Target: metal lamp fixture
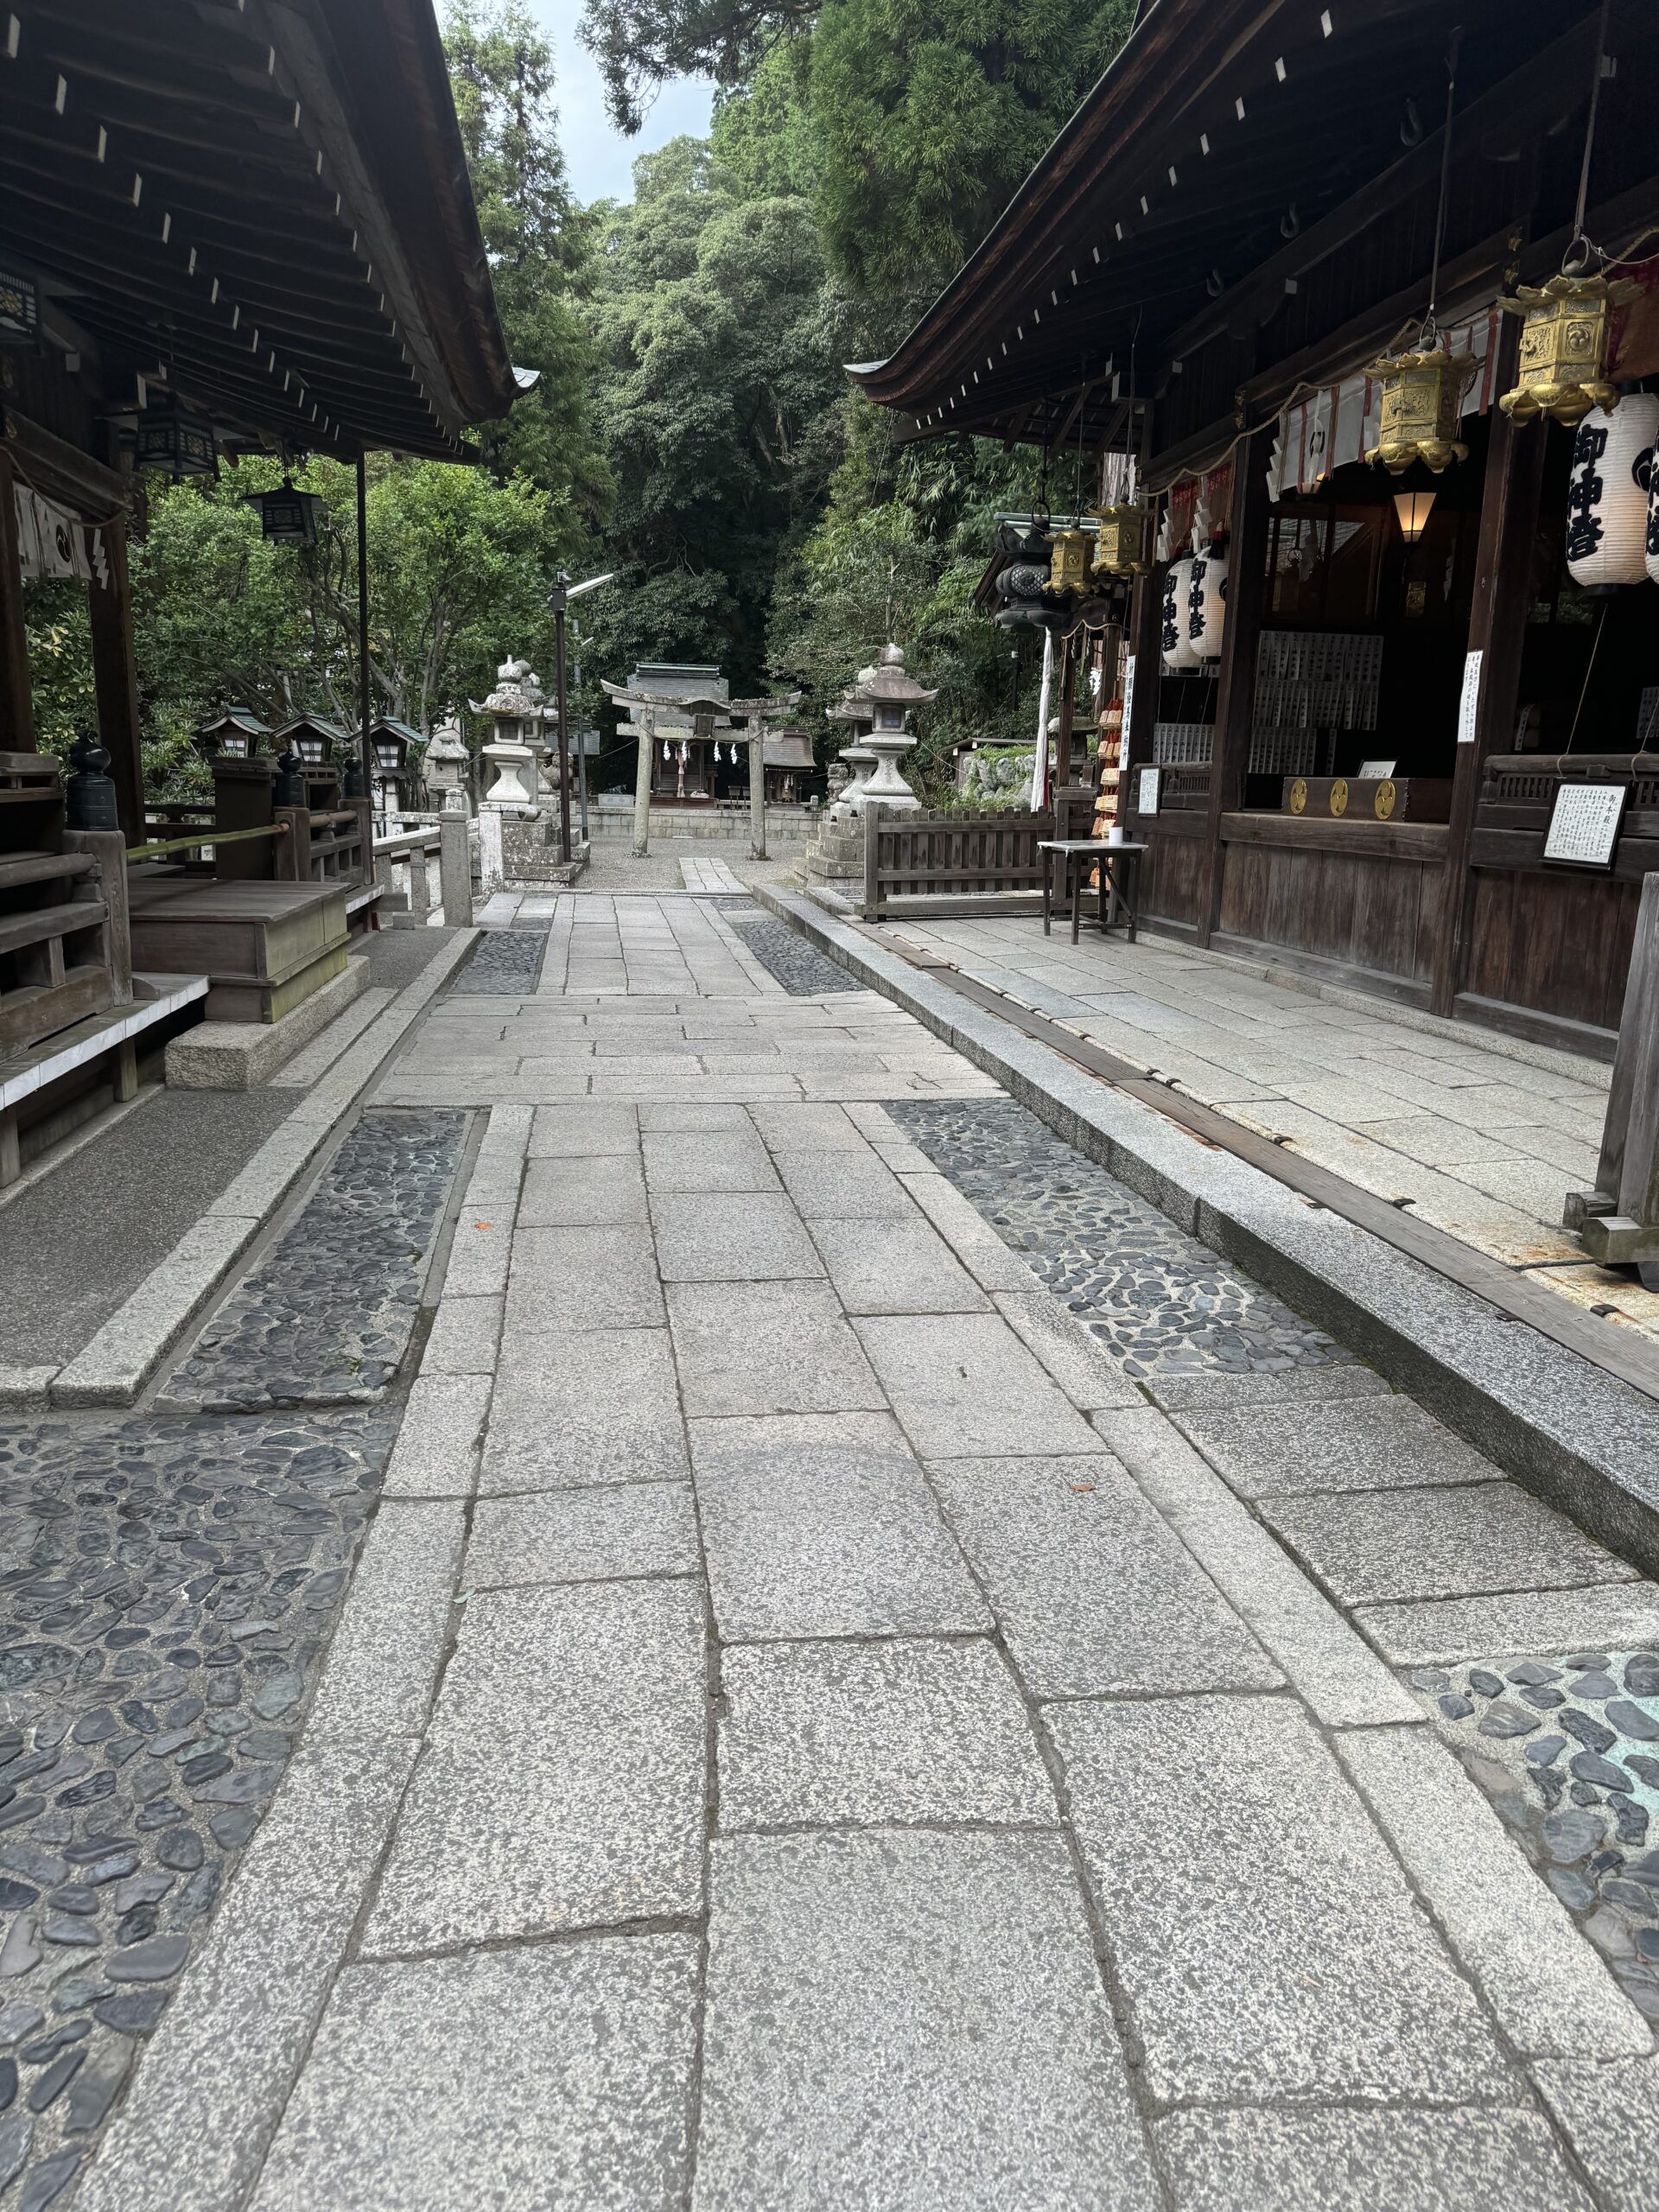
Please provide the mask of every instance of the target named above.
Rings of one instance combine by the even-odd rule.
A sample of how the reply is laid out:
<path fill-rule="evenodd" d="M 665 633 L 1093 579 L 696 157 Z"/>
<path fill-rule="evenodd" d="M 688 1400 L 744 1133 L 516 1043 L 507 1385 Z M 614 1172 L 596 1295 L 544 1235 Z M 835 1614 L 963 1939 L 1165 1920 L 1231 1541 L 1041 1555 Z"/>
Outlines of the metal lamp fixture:
<path fill-rule="evenodd" d="M 0 263 L 0 351 L 34 351 L 38 341 L 40 301 L 38 286 L 17 270 Z"/>
<path fill-rule="evenodd" d="M 219 474 L 215 431 L 211 421 L 190 409 L 170 391 L 142 409 L 136 418 L 134 458 L 137 466 L 169 474 L 175 484 L 188 476 Z"/>
<path fill-rule="evenodd" d="M 1394 503 L 1404 542 L 1414 546 L 1421 539 L 1438 494 L 1432 491 L 1401 492 L 1394 495 Z"/>
<path fill-rule="evenodd" d="M 399 732 L 382 724 L 372 732 L 371 741 L 377 767 L 381 775 L 390 779 L 401 777 L 404 771 L 408 755 L 408 740 Z"/>
<path fill-rule="evenodd" d="M 1097 512 L 1098 531 L 1092 571 L 1096 578 L 1129 578 L 1150 569 L 1151 512 L 1147 507 L 1136 500 L 1102 506 Z"/>
<path fill-rule="evenodd" d="M 1052 538 L 1048 588 L 1052 592 L 1080 594 L 1087 590 L 1090 549 L 1089 535 L 1079 528 L 1073 527 L 1057 530 Z"/>
<path fill-rule="evenodd" d="M 296 488 L 286 475 L 278 489 L 244 495 L 244 503 L 254 506 L 259 513 L 263 536 L 267 541 L 283 543 L 315 543 L 325 503 L 320 495 Z"/>

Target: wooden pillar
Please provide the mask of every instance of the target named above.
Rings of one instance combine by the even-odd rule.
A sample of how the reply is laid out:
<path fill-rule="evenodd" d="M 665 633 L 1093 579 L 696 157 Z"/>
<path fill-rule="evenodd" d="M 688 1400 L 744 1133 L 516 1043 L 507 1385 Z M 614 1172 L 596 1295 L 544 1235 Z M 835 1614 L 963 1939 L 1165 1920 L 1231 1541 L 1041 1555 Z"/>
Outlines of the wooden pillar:
<path fill-rule="evenodd" d="M 1481 654 L 1472 741 L 1458 743 L 1442 883 L 1441 925 L 1436 950 L 1431 1007 L 1434 1014 L 1449 1018 L 1465 979 L 1475 885 L 1470 858 L 1484 765 L 1489 754 L 1512 750 L 1517 718 L 1521 664 L 1529 610 L 1530 569 L 1539 518 L 1548 435 L 1545 423 L 1516 423 L 1494 406 L 1491 416 L 1467 651 Z M 1517 317 L 1503 316 L 1492 390 L 1506 391 L 1516 380 L 1520 326 Z"/>
<path fill-rule="evenodd" d="M 89 591 L 89 616 L 96 703 L 100 737 L 111 757 L 109 773 L 115 783 L 119 820 L 130 847 L 144 842 L 143 770 L 132 627 L 131 596 L 124 517 L 118 515 L 100 527 L 108 581 L 99 583 L 95 569 Z"/>
<path fill-rule="evenodd" d="M 1225 851 L 1221 835 L 1224 817 L 1243 805 L 1253 731 L 1257 656 L 1266 594 L 1266 562 L 1269 515 L 1268 469 L 1276 420 L 1259 427 L 1238 446 L 1235 463 L 1227 596 L 1201 872 L 1205 887 L 1198 917 L 1198 944 L 1209 945 L 1220 921 Z"/>
<path fill-rule="evenodd" d="M 0 753 L 34 752 L 37 747 L 32 710 L 29 670 L 22 594 L 22 574 L 14 494 L 14 478 L 10 459 L 0 443 Z M 0 1166 L 0 1180 L 6 1179 Z"/>

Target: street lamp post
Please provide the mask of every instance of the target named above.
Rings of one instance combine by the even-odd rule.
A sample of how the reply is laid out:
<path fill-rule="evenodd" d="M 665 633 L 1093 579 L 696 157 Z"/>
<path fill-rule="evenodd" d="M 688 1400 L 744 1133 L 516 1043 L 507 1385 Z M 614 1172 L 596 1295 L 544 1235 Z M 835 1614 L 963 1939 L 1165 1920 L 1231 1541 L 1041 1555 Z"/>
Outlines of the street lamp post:
<path fill-rule="evenodd" d="M 571 858 L 569 766 L 569 762 L 566 689 L 566 652 L 565 621 L 569 601 L 611 581 L 614 571 L 572 585 L 566 571 L 559 569 L 547 603 L 556 617 L 556 690 L 560 772 L 561 861 L 568 863 Z"/>

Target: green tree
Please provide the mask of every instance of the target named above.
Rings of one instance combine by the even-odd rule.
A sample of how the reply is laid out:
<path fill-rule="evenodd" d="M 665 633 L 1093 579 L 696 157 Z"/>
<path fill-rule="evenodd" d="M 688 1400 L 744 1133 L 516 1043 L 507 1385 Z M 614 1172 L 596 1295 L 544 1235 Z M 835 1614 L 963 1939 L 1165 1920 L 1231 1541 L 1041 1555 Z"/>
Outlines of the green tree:
<path fill-rule="evenodd" d="M 635 203 L 602 210 L 601 286 L 594 313 L 601 361 L 594 405 L 617 487 L 606 557 L 623 569 L 623 588 L 594 606 L 590 620 L 600 658 L 624 666 L 623 655 L 716 660 L 743 685 L 763 677 L 766 613 L 779 549 L 813 520 L 840 447 L 835 423 L 844 386 L 827 336 L 823 262 L 809 205 L 797 195 L 745 199 L 699 141 L 680 139 L 637 164 Z"/>
<path fill-rule="evenodd" d="M 553 50 L 522 0 L 451 0 L 443 28 L 452 89 L 501 321 L 515 365 L 537 372 L 537 381 L 505 420 L 486 432 L 487 447 L 504 474 L 518 468 L 560 498 L 577 529 L 591 530 L 602 521 L 609 499 L 610 481 L 590 421 L 587 394 L 594 363 L 582 305 L 591 278 L 591 226 L 570 200 L 557 129 Z"/>

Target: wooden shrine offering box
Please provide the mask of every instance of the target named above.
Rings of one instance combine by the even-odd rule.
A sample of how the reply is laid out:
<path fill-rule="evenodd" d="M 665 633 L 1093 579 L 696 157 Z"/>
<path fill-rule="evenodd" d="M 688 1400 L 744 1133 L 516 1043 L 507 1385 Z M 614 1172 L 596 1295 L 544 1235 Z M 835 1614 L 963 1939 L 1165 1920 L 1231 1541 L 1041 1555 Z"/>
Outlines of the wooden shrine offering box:
<path fill-rule="evenodd" d="M 1452 785 L 1451 779 L 1396 778 L 1325 778 L 1298 777 L 1283 779 L 1281 811 L 1308 818 L 1444 823 L 1449 821 Z"/>

